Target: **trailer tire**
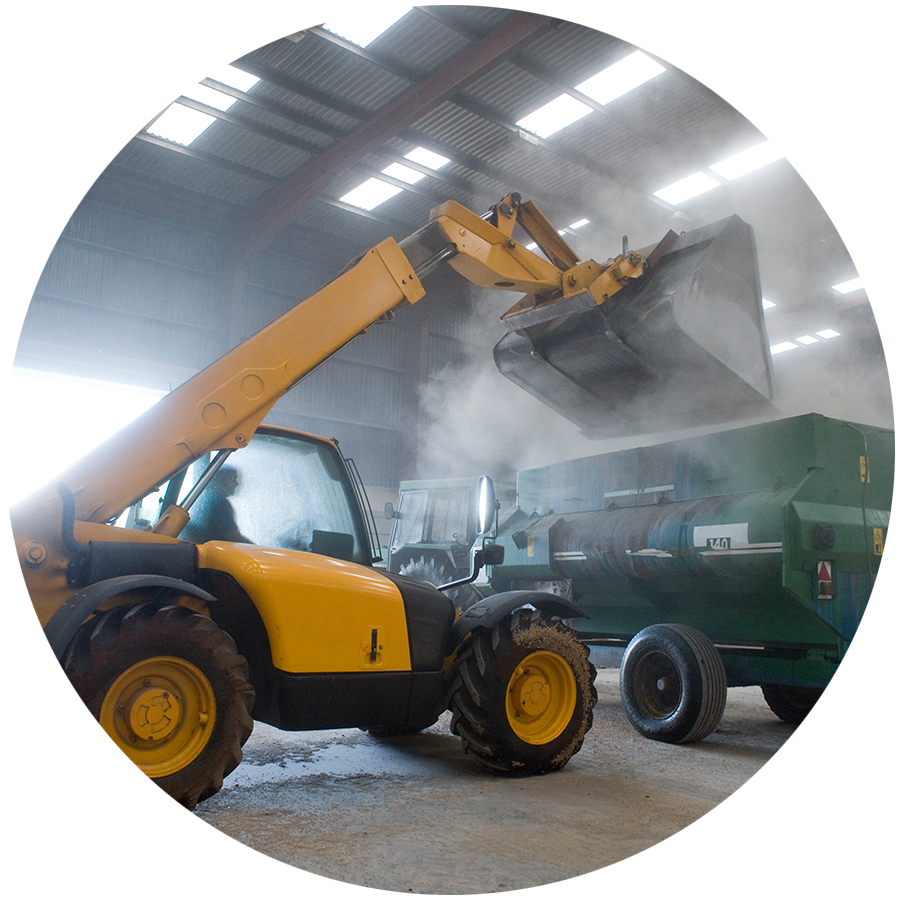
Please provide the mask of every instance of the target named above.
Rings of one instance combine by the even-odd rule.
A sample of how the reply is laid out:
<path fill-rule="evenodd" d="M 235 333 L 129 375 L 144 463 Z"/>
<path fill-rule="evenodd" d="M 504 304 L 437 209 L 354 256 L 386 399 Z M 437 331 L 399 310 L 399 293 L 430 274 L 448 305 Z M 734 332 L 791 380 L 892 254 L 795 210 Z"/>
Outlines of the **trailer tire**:
<path fill-rule="evenodd" d="M 37 752 L 34 748 L 34 741 L 31 736 L 31 724 L 35 717 L 29 713 L 6 713 L 6 742 L 29 756 L 37 756 Z"/>
<path fill-rule="evenodd" d="M 254 699 L 247 662 L 238 652 L 232 638 L 206 617 L 181 606 L 147 603 L 132 607 L 117 607 L 86 622 L 75 635 L 62 661 L 73 687 L 113 741 L 148 777 L 189 810 L 221 789 L 224 777 L 241 762 L 243 745 L 254 728 L 251 715 Z"/>
<path fill-rule="evenodd" d="M 727 696 L 727 678 L 721 657 L 712 642 L 699 630 L 679 624 L 661 624 L 646 627 L 634 637 L 626 649 L 620 668 L 620 693 L 626 714 L 637 731 L 649 739 L 676 744 L 700 741 L 714 731 L 722 716 Z"/>
<path fill-rule="evenodd" d="M 520 609 L 491 628 L 476 630 L 464 645 L 452 670 L 447 704 L 451 712 L 451 731 L 459 736 L 465 751 L 471 753 L 488 771 L 507 776 L 529 776 L 561 769 L 580 748 L 593 720 L 593 708 L 596 703 L 595 668 L 589 661 L 587 648 L 561 619 L 533 609 Z"/>
<path fill-rule="evenodd" d="M 822 694 L 822 689 L 779 684 L 775 683 L 767 683 L 761 685 L 763 696 L 772 712 L 787 724 L 798 725 L 802 723 Z"/>

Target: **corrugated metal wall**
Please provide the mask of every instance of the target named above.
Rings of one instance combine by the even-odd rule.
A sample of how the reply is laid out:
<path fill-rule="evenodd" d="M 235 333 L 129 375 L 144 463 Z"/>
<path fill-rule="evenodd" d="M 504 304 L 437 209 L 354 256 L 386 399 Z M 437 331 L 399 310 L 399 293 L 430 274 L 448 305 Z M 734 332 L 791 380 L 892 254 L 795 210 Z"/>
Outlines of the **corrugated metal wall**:
<path fill-rule="evenodd" d="M 241 308 L 233 318 L 219 280 L 222 240 L 213 234 L 95 200 L 85 200 L 72 218 L 47 263 L 26 316 L 20 344 L 20 364 L 126 383 L 147 384 L 146 373 L 156 373 L 158 388 L 176 384 L 229 349 L 235 333 L 247 337 L 338 274 L 335 263 L 271 252 L 260 255 L 246 273 Z M 266 421 L 337 438 L 348 455 L 353 455 L 367 484 L 393 492 L 401 478 L 416 477 L 417 382 L 462 356 L 462 339 L 452 313 L 441 313 L 441 291 L 438 286 L 425 313 L 418 307 L 401 311 L 393 322 L 372 328 L 323 365 L 278 403 Z M 453 301 L 458 304 L 460 286 L 454 285 Z"/>

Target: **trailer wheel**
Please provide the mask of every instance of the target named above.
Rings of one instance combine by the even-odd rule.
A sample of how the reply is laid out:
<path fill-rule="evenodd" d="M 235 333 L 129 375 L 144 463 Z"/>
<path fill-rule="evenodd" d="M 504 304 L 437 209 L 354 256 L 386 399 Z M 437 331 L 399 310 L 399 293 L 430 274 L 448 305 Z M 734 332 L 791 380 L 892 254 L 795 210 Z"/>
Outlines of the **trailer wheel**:
<path fill-rule="evenodd" d="M 224 777 L 240 763 L 243 745 L 253 729 L 251 714 L 254 699 L 246 660 L 238 652 L 231 638 L 208 618 L 176 605 L 143 604 L 132 608 L 118 607 L 86 622 L 72 640 L 62 664 L 74 688 L 115 744 L 147 775 L 175 799 L 190 809 L 220 790 Z"/>
<path fill-rule="evenodd" d="M 773 713 L 786 723 L 799 726 L 821 696 L 822 689 L 807 687 L 800 687 L 773 683 L 761 684 L 763 696 Z"/>
<path fill-rule="evenodd" d="M 6 713 L 6 742 L 29 756 L 37 756 L 37 752 L 34 748 L 34 742 L 31 737 L 31 723 L 34 717 L 29 713 Z"/>
<path fill-rule="evenodd" d="M 701 740 L 715 730 L 723 713 L 727 695 L 727 681 L 724 666 L 718 651 L 708 638 L 696 629 L 679 624 L 652 625 L 637 634 L 628 645 L 622 660 L 620 671 L 620 692 L 625 711 L 635 729 L 647 738 L 668 743 L 687 743 Z"/>
<path fill-rule="evenodd" d="M 588 658 L 588 651 L 573 631 L 558 618 L 533 610 L 523 608 L 490 629 L 476 631 L 464 646 L 451 674 L 448 704 L 452 714 L 451 731 L 459 736 L 465 750 L 473 754 L 480 764 L 496 774 L 519 776 L 542 774 L 562 768 L 581 746 L 593 720 L 593 708 L 598 697 L 593 683 L 597 673 Z"/>

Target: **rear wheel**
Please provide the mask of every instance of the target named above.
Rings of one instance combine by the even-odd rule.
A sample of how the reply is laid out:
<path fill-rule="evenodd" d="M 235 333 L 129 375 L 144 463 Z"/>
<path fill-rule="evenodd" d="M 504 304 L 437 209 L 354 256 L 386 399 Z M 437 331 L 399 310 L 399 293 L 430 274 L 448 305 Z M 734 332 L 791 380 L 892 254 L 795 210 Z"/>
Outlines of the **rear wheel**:
<path fill-rule="evenodd" d="M 448 705 L 452 713 L 451 730 L 461 738 L 464 747 L 487 769 L 504 775 L 533 775 L 561 769 L 580 748 L 590 727 L 597 696 L 593 683 L 597 673 L 588 658 L 588 651 L 570 628 L 558 619 L 536 611 L 522 609 L 492 628 L 474 633 L 457 660 L 451 678 Z"/>
<path fill-rule="evenodd" d="M 37 756 L 37 752 L 34 748 L 34 742 L 31 738 L 31 727 L 32 717 L 31 713 L 6 713 L 6 741 L 18 750 L 31 756 Z"/>
<path fill-rule="evenodd" d="M 770 708 L 780 719 L 789 724 L 800 725 L 821 696 L 822 689 L 807 687 L 801 687 L 771 683 L 761 685 L 764 698 Z"/>
<path fill-rule="evenodd" d="M 723 713 L 727 696 L 727 680 L 723 662 L 713 643 L 698 630 L 684 625 L 652 625 L 638 633 L 629 644 L 622 659 L 620 670 L 620 689 L 623 706 L 630 721 L 638 732 L 651 739 L 668 743 L 687 743 L 701 740 L 715 730 Z"/>
<path fill-rule="evenodd" d="M 85 623 L 76 635 L 64 658 L 64 667 L 77 692 L 114 742 L 143 772 L 188 809 L 220 790 L 225 776 L 240 763 L 243 746 L 254 726 L 250 715 L 255 695 L 248 681 L 248 666 L 229 636 L 206 617 L 179 606 L 142 605 L 130 608 L 116 608 Z"/>

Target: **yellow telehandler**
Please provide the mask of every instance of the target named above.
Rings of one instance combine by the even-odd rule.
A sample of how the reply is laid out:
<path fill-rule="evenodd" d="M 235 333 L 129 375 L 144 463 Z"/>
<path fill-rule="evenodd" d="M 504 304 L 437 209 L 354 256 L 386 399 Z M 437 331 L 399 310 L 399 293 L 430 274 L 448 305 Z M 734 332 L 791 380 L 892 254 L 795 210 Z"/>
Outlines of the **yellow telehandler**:
<path fill-rule="evenodd" d="M 167 395 L 134 422 L 11 511 L 14 537 L 26 584 L 45 634 L 75 689 L 110 737 L 142 771 L 188 809 L 215 793 L 238 763 L 255 719 L 288 730 L 358 727 L 379 735 L 416 733 L 450 708 L 452 729 L 480 764 L 503 775 L 531 775 L 559 769 L 578 751 L 592 722 L 595 670 L 567 621 L 583 613 L 565 598 L 526 590 L 494 595 L 460 612 L 439 588 L 375 568 L 378 544 L 359 478 L 334 441 L 261 424 L 277 399 L 356 335 L 424 296 L 421 279 L 445 261 L 477 285 L 526 294 L 504 319 L 525 329 L 600 308 L 644 283 L 666 270 L 665 256 L 626 251 L 603 264 L 580 260 L 536 207 L 511 193 L 482 217 L 451 200 L 434 210 L 427 225 L 400 243 L 388 238 L 354 261 L 340 276 Z M 480 538 L 470 577 L 503 557 L 491 538 L 496 505 L 490 480 L 484 478 L 474 518 Z M 541 248 L 533 253 L 512 235 L 517 223 Z M 761 326 L 758 313 L 749 331 L 758 344 Z"/>

